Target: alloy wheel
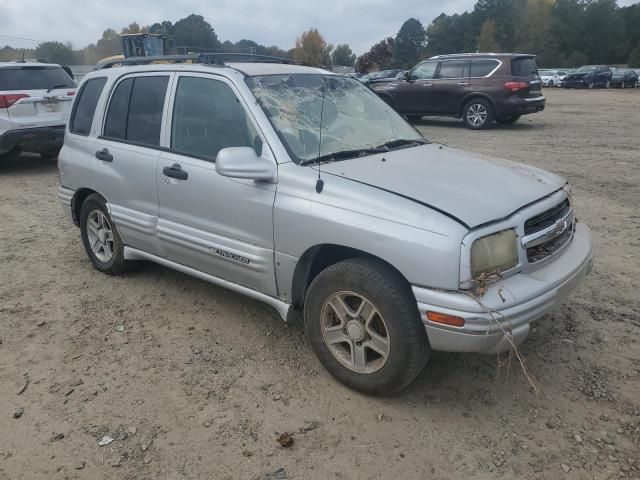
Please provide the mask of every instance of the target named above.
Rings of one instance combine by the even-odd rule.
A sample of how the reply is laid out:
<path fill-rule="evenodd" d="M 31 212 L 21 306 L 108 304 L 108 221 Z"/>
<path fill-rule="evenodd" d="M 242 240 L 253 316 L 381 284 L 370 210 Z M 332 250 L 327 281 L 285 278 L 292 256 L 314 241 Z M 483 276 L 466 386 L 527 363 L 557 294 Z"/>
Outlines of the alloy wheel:
<path fill-rule="evenodd" d="M 354 372 L 368 374 L 377 372 L 385 365 L 389 356 L 391 345 L 389 331 L 382 315 L 373 303 L 363 295 L 348 291 L 333 293 L 325 302 L 322 308 L 320 319 L 323 338 L 332 355 L 343 365 Z"/>
<path fill-rule="evenodd" d="M 488 115 L 487 109 L 483 104 L 471 104 L 467 110 L 467 120 L 472 126 L 477 127 L 485 123 Z"/>
<path fill-rule="evenodd" d="M 98 259 L 103 262 L 108 262 L 112 259 L 114 252 L 114 242 L 113 229 L 106 215 L 101 210 L 92 210 L 87 217 L 87 236 L 91 250 Z"/>

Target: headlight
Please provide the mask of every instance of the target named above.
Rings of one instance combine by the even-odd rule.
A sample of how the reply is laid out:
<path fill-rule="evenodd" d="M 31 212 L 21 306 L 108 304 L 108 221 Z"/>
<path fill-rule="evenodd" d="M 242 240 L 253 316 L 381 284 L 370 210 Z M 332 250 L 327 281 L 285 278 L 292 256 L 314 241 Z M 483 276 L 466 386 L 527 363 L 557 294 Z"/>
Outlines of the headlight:
<path fill-rule="evenodd" d="M 510 229 L 483 237 L 475 241 L 471 248 L 471 269 L 472 277 L 475 278 L 484 273 L 497 273 L 508 270 L 518 265 L 518 259 L 517 236 L 515 230 Z"/>
<path fill-rule="evenodd" d="M 372 84 L 371 87 L 372 89 L 377 90 L 391 89 L 396 87 L 398 83 L 383 83 L 379 84 Z"/>

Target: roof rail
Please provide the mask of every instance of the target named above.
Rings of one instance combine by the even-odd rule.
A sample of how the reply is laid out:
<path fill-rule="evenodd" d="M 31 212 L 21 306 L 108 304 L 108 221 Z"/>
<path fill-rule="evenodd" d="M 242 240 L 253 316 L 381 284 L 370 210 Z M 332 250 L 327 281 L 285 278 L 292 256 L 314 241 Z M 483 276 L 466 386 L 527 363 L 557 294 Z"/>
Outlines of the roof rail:
<path fill-rule="evenodd" d="M 429 58 L 429 60 L 442 58 L 463 57 L 490 56 L 530 56 L 534 57 L 535 55 L 531 54 L 517 53 L 501 53 L 503 52 L 498 53 L 486 52 L 475 52 L 471 53 L 463 53 L 445 54 L 433 56 Z"/>
<path fill-rule="evenodd" d="M 208 52 L 204 53 L 199 53 L 180 55 L 170 55 L 139 57 L 135 57 L 116 59 L 111 59 L 96 65 L 96 70 L 104 69 L 119 66 L 143 65 L 157 63 L 193 63 L 219 65 L 224 65 L 228 62 L 276 63 L 287 64 L 295 63 L 292 60 L 284 58 L 272 56 L 242 53 L 222 52 Z"/>

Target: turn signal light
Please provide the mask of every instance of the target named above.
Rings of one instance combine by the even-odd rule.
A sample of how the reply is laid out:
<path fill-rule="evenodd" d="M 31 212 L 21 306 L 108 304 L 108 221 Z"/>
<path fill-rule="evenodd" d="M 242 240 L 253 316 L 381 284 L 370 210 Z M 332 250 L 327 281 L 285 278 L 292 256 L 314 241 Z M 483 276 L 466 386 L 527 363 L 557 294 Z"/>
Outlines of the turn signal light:
<path fill-rule="evenodd" d="M 0 95 L 0 108 L 9 108 L 19 100 L 30 96 L 26 94 L 6 94 L 4 95 Z"/>
<path fill-rule="evenodd" d="M 528 88 L 528 86 L 529 86 L 527 82 L 508 82 L 503 86 L 507 89 L 513 91 L 511 92 L 515 92 L 522 89 Z"/>
<path fill-rule="evenodd" d="M 461 317 L 446 314 L 438 312 L 431 311 L 427 311 L 426 314 L 427 319 L 433 322 L 438 323 L 444 324 L 457 327 L 463 327 L 465 323 L 464 319 Z"/>

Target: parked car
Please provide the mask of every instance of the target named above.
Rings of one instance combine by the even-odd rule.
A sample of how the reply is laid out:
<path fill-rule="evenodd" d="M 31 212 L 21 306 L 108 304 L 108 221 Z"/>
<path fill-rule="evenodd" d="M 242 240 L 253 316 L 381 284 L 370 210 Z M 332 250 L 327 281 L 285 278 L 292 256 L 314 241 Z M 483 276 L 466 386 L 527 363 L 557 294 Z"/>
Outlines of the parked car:
<path fill-rule="evenodd" d="M 387 70 L 377 71 L 366 74 L 359 78 L 362 83 L 366 85 L 370 85 L 376 82 L 394 80 L 398 79 L 402 77 L 405 71 L 398 69 L 389 69 Z"/>
<path fill-rule="evenodd" d="M 33 62 L 1 62 L 0 67 L 0 157 L 25 151 L 41 153 L 45 157 L 55 158 L 62 147 L 66 118 L 76 88 L 75 83 L 59 65 Z"/>
<path fill-rule="evenodd" d="M 311 346 L 326 369 L 347 386 L 370 394 L 387 394 L 407 386 L 422 371 L 431 350 L 492 353 L 508 350 L 525 339 L 533 322 L 568 295 L 592 267 L 592 242 L 589 228 L 576 220 L 566 180 L 540 169 L 503 160 L 493 160 L 426 141 L 410 124 L 358 80 L 309 67 L 268 63 L 217 63 L 126 66 L 92 72 L 84 78 L 73 107 L 59 161 L 60 181 L 58 196 L 67 215 L 78 227 L 88 257 L 97 270 L 111 275 L 122 273 L 130 260 L 149 260 L 268 303 L 286 320 L 292 310 L 302 310 Z M 528 62 L 515 68 L 526 79 L 533 66 Z M 484 65 L 496 69 L 516 59 L 501 56 L 498 64 Z"/>
<path fill-rule="evenodd" d="M 544 87 L 557 87 L 562 86 L 562 83 L 567 74 L 567 72 L 563 70 L 558 70 L 540 69 L 539 73 L 542 83 Z"/>
<path fill-rule="evenodd" d="M 486 129 L 495 121 L 499 123 L 515 123 L 522 115 L 542 111 L 545 107 L 545 98 L 541 91 L 541 81 L 538 74 L 534 56 L 519 54 L 459 54 L 433 57 L 416 65 L 402 80 L 374 83 L 370 87 L 382 98 L 411 121 L 416 121 L 426 115 L 461 117 L 468 128 L 475 129 Z"/>
<path fill-rule="evenodd" d="M 563 88 L 592 88 L 596 87 L 609 88 L 611 83 L 612 71 L 608 66 L 602 65 L 587 65 L 579 68 L 567 75 L 563 82 Z"/>
<path fill-rule="evenodd" d="M 638 74 L 634 70 L 630 69 L 615 69 L 612 73 L 611 86 L 621 88 L 629 87 L 633 88 L 638 87 L 639 81 Z"/>

